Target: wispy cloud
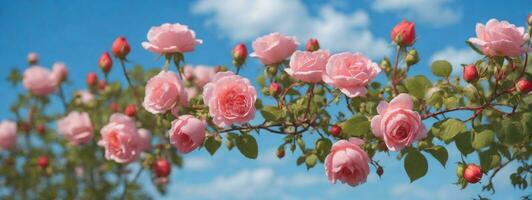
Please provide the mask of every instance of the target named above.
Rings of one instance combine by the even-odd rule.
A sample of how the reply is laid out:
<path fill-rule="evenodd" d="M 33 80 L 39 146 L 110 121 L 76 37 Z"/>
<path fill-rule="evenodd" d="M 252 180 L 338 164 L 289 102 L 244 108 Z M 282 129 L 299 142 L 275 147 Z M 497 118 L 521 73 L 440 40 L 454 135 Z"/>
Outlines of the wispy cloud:
<path fill-rule="evenodd" d="M 462 14 L 458 8 L 449 5 L 453 0 L 374 0 L 372 6 L 373 9 L 380 12 L 397 12 L 401 17 L 406 18 L 431 25 L 435 27 L 440 27 L 455 24 L 462 18 Z"/>
<path fill-rule="evenodd" d="M 481 58 L 481 56 L 472 50 L 468 48 L 458 49 L 454 47 L 450 46 L 447 47 L 434 53 L 430 59 L 431 63 L 436 60 L 446 60 L 450 62 L 452 64 L 453 68 L 453 75 L 457 75 L 461 74 L 462 70 L 462 64 L 470 64 L 475 61 Z"/>

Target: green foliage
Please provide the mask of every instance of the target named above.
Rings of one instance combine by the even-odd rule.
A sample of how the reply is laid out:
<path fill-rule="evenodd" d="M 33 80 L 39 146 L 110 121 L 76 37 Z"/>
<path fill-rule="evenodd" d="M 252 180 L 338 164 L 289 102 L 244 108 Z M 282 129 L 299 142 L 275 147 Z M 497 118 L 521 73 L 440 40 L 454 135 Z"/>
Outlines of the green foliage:
<path fill-rule="evenodd" d="M 247 134 L 243 134 L 236 138 L 236 145 L 239 151 L 246 157 L 252 159 L 256 159 L 258 154 L 258 147 L 256 139 L 252 136 Z"/>
<path fill-rule="evenodd" d="M 450 63 L 448 61 L 442 60 L 437 60 L 433 62 L 431 66 L 432 72 L 433 74 L 437 76 L 446 78 L 449 77 L 452 71 L 452 67 Z"/>
<path fill-rule="evenodd" d="M 428 163 L 425 157 L 419 151 L 411 150 L 406 155 L 404 162 L 404 167 L 408 176 L 409 177 L 411 182 L 413 182 L 418 179 L 422 177 L 427 173 L 428 169 Z"/>

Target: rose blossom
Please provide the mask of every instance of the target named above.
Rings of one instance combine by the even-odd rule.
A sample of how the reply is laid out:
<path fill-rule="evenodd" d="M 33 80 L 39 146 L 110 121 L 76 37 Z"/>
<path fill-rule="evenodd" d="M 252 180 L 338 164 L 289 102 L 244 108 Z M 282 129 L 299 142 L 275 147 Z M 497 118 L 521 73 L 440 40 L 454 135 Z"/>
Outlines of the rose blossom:
<path fill-rule="evenodd" d="M 381 68 L 378 65 L 362 55 L 363 54 L 344 52 L 342 53 L 336 54 L 330 57 L 327 63 L 325 71 L 322 77 L 324 82 L 336 88 L 340 89 L 343 93 L 349 97 L 365 96 L 367 92 L 366 86 L 381 72 Z"/>
<path fill-rule="evenodd" d="M 94 101 L 95 97 L 94 96 L 90 91 L 86 90 L 79 90 L 81 91 L 77 91 L 76 94 L 77 96 L 78 94 L 79 98 L 83 104 L 87 104 L 86 105 L 93 101 Z"/>
<path fill-rule="evenodd" d="M 234 123 L 244 123 L 253 119 L 255 115 L 255 103 L 257 95 L 255 88 L 251 85 L 249 80 L 240 76 L 236 75 L 232 72 L 218 72 L 215 76 L 212 82 L 211 82 L 204 86 L 203 97 L 204 102 L 209 108 L 209 114 L 213 117 L 213 121 L 217 126 L 222 127 L 230 125 Z"/>
<path fill-rule="evenodd" d="M 171 143 L 182 153 L 188 153 L 195 149 L 202 144 L 205 138 L 206 123 L 198 119 L 191 115 L 182 115 L 177 119 L 172 122 L 172 128 L 169 130 L 168 135 Z"/>
<path fill-rule="evenodd" d="M 194 81 L 197 86 L 201 88 L 206 84 L 209 82 L 211 82 L 214 77 L 215 73 L 215 69 L 212 67 L 205 66 L 201 65 L 199 65 L 194 68 Z"/>
<path fill-rule="evenodd" d="M 339 180 L 343 183 L 347 183 L 352 187 L 365 182 L 370 171 L 369 166 L 369 158 L 367 154 L 360 146 L 364 144 L 364 141 L 358 138 L 353 137 L 348 140 L 339 140 L 333 145 L 325 160 L 325 164 L 324 164 L 327 177 L 332 184 Z"/>
<path fill-rule="evenodd" d="M 299 44 L 295 37 L 285 36 L 279 33 L 275 32 L 258 38 L 252 43 L 252 47 L 254 51 L 250 56 L 259 58 L 264 65 L 276 64 L 281 62 L 285 59 L 289 57 L 297 48 Z"/>
<path fill-rule="evenodd" d="M 320 82 L 328 60 L 331 54 L 327 51 L 318 50 L 313 52 L 307 51 L 297 51 L 291 56 L 290 63 L 290 68 L 285 68 L 285 71 L 292 77 L 301 81 L 313 83 Z"/>
<path fill-rule="evenodd" d="M 151 145 L 151 132 L 148 130 L 143 128 L 139 128 L 141 129 L 138 129 L 139 139 L 140 137 L 140 143 L 139 147 L 141 151 L 145 151 L 149 149 L 150 149 Z"/>
<path fill-rule="evenodd" d="M 184 106 L 188 104 L 187 94 L 184 89 L 182 82 L 178 75 L 171 71 L 163 71 L 151 78 L 147 83 L 145 91 L 145 97 L 143 103 L 143 107 L 149 112 L 155 114 L 163 113 L 169 110 L 176 110 L 179 105 Z"/>
<path fill-rule="evenodd" d="M 47 69 L 39 66 L 33 66 L 28 68 L 24 71 L 23 80 L 23 86 L 32 93 L 39 96 L 45 96 L 55 91 L 56 89 L 56 82 L 53 77 L 51 72 Z"/>
<path fill-rule="evenodd" d="M 185 88 L 185 90 L 187 94 L 187 95 L 189 101 L 196 97 L 198 94 L 199 93 L 197 87 L 189 87 Z"/>
<path fill-rule="evenodd" d="M 531 48 L 523 46 L 529 39 L 529 35 L 525 31 L 524 27 L 517 27 L 513 24 L 506 21 L 499 21 L 496 19 L 490 19 L 486 25 L 481 24 L 477 22 L 476 29 L 477 38 L 470 38 L 468 41 L 476 45 L 481 49 L 483 53 L 489 56 L 505 56 L 514 57 L 522 55 L 522 54 L 531 50 Z"/>
<path fill-rule="evenodd" d="M 110 118 L 109 123 L 102 128 L 100 132 L 102 136 L 100 142 L 99 140 L 98 145 L 105 148 L 105 158 L 108 160 L 113 160 L 119 163 L 129 163 L 138 159 L 142 150 L 140 149 L 141 145 L 141 139 L 138 133 L 135 123 L 133 119 L 123 114 L 119 113 L 114 113 Z"/>
<path fill-rule="evenodd" d="M 146 49 L 155 53 L 161 54 L 181 52 L 182 53 L 193 51 L 195 46 L 198 44 L 202 44 L 202 40 L 196 39 L 194 31 L 189 29 L 186 25 L 182 25 L 178 23 L 172 24 L 166 23 L 158 26 L 151 27 L 147 35 L 148 42 L 142 42 L 142 46 Z"/>
<path fill-rule="evenodd" d="M 17 136 L 17 125 L 14 121 L 5 120 L 0 122 L 0 148 L 4 150 L 8 150 L 12 149 L 16 146 Z"/>
<path fill-rule="evenodd" d="M 417 112 L 413 111 L 413 103 L 412 98 L 410 95 L 402 93 L 397 96 L 388 103 L 384 101 L 382 101 L 378 104 L 377 109 L 379 115 L 374 116 L 371 120 L 371 126 L 374 136 L 383 138 L 389 150 L 394 151 L 399 151 L 405 147 L 410 145 L 416 141 L 427 136 L 427 131 L 421 120 L 420 116 Z"/>
<path fill-rule="evenodd" d="M 58 85 L 67 78 L 69 72 L 66 66 L 63 62 L 57 62 L 53 64 L 52 69 L 52 75 L 51 73 L 52 78 L 55 82 L 56 85 Z"/>
<path fill-rule="evenodd" d="M 71 143 L 76 145 L 81 144 L 87 143 L 89 141 L 93 138 L 93 126 L 90 119 L 89 115 L 85 112 L 80 112 L 74 111 L 69 113 L 66 117 L 62 118 L 57 121 L 58 131 L 63 136 Z"/>

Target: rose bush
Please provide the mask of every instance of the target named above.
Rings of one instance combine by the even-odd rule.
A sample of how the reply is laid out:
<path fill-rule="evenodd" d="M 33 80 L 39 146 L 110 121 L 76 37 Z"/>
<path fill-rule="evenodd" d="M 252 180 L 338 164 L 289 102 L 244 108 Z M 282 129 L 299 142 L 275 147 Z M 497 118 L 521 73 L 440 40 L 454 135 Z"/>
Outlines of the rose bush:
<path fill-rule="evenodd" d="M 412 183 L 425 175 L 429 168 L 427 158 L 432 157 L 444 167 L 457 169 L 457 185 L 462 188 L 480 182 L 485 190 L 494 192 L 493 177 L 510 164 L 518 168 L 509 177 L 513 186 L 524 190 L 528 189 L 530 173 L 532 116 L 532 71 L 530 53 L 530 35 L 509 22 L 492 19 L 486 25 L 478 24 L 476 30 L 477 36 L 468 40 L 468 45 L 484 57 L 472 63 L 465 63 L 461 76 L 451 77 L 453 68 L 448 61 L 438 60 L 431 64 L 431 80 L 425 75 L 410 76 L 410 69 L 417 66 L 421 56 L 414 47 L 417 40 L 414 23 L 405 20 L 392 29 L 390 37 L 396 48 L 394 60 L 384 58 L 378 63 L 364 56 L 362 52 L 331 52 L 322 49 L 317 39 L 310 39 L 303 51 L 296 38 L 273 33 L 258 38 L 253 42 L 250 57 L 258 59 L 265 66 L 245 66 L 248 51 L 244 43 L 237 44 L 231 53 L 234 69 L 222 65 L 215 67 L 183 65 L 185 53 L 192 53 L 201 42 L 187 26 L 176 23 L 152 27 L 148 32 L 148 41 L 141 44 L 146 50 L 162 55 L 166 62 L 159 68 L 146 70 L 139 66 L 130 68 L 127 62 L 129 53 L 136 50 L 125 37 L 119 36 L 109 48 L 120 67 L 128 86 L 121 85 L 121 80 L 111 80 L 107 73 L 113 70 L 113 59 L 106 50 L 97 60 L 103 77 L 93 72 L 86 75 L 87 88 L 77 89 L 74 95 L 65 95 L 64 85 L 70 84 L 67 65 L 56 63 L 51 71 L 39 65 L 38 54 L 28 54 L 28 67 L 23 73 L 14 68 L 7 78 L 14 86 L 23 85 L 10 109 L 15 118 L 0 122 L 0 155 L 4 165 L 0 172 L 4 191 L 10 191 L 6 198 L 83 199 L 147 199 L 137 181 L 139 175 L 149 171 L 155 186 L 164 194 L 173 166 L 180 167 L 183 161 L 181 156 L 195 150 L 207 150 L 212 156 L 225 143 L 228 150 L 237 149 L 247 158 L 254 159 L 258 157 L 258 142 L 254 134 L 275 133 L 283 137 L 276 154 L 281 160 L 288 151 L 298 156 L 296 165 L 304 165 L 309 169 L 323 162 L 326 176 L 332 184 L 338 181 L 354 186 L 364 183 L 370 173 L 387 174 L 374 155 L 390 152 L 404 163 L 405 171 Z M 241 67 L 253 67 L 264 71 L 256 79 L 239 75 Z M 461 154 L 461 160 L 449 161 L 448 145 L 455 145 Z M 62 105 L 58 114 L 49 111 L 56 105 Z M 62 188 L 59 193 L 50 188 Z"/>

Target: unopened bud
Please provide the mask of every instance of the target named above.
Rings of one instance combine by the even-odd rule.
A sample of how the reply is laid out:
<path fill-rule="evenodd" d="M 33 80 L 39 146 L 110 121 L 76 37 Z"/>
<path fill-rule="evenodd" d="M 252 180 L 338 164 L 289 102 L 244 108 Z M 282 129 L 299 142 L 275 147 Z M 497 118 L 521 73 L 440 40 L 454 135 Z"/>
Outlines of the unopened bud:
<path fill-rule="evenodd" d="M 233 49 L 232 53 L 233 59 L 233 63 L 236 67 L 240 67 L 245 62 L 248 53 L 247 48 L 243 43 L 238 43 Z"/>
<path fill-rule="evenodd" d="M 270 84 L 269 91 L 272 96 L 273 96 L 277 95 L 281 90 L 281 88 L 279 84 L 274 82 Z"/>
<path fill-rule="evenodd" d="M 419 57 L 417 51 L 414 49 L 413 49 L 409 51 L 406 56 L 405 61 L 407 65 L 407 66 L 411 66 L 419 62 Z"/>
<path fill-rule="evenodd" d="M 130 51 L 130 46 L 126 38 L 121 36 L 117 37 L 119 38 L 116 38 L 112 45 L 112 49 L 111 49 L 114 56 L 122 60 L 126 58 Z"/>
<path fill-rule="evenodd" d="M 317 39 L 312 38 L 308 40 L 306 44 L 306 51 L 307 51 L 311 52 L 316 51 L 320 49 L 320 47 L 319 43 Z"/>
<path fill-rule="evenodd" d="M 276 153 L 277 157 L 280 159 L 284 157 L 285 156 L 285 152 L 284 148 L 281 147 L 280 149 L 279 147 Z"/>
<path fill-rule="evenodd" d="M 522 92 L 520 93 L 526 94 L 532 91 L 532 84 L 529 80 L 525 79 L 520 79 L 516 84 L 517 91 Z"/>
<path fill-rule="evenodd" d="M 104 52 L 100 57 L 98 62 L 100 69 L 105 73 L 107 73 L 111 70 L 112 66 L 112 60 L 109 53 L 108 52 Z"/>
<path fill-rule="evenodd" d="M 38 54 L 33 52 L 30 52 L 27 56 L 27 60 L 29 65 L 34 65 L 38 64 L 39 58 Z"/>
<path fill-rule="evenodd" d="M 472 65 L 465 66 L 463 70 L 463 77 L 465 81 L 469 82 L 473 82 L 477 80 L 478 80 L 479 77 L 477 68 L 476 67 L 474 64 L 470 64 Z"/>

